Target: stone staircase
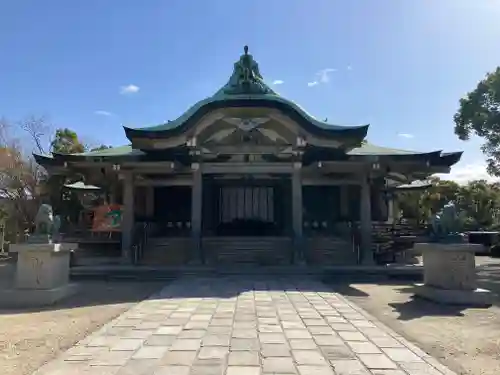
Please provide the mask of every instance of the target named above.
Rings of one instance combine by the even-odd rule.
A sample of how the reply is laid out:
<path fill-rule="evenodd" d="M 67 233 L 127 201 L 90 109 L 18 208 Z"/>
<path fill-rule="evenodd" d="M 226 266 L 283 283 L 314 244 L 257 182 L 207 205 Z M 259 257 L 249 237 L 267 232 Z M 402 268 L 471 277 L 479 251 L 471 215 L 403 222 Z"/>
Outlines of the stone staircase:
<path fill-rule="evenodd" d="M 265 266 L 290 265 L 293 248 L 291 239 L 287 237 L 265 237 L 207 237 L 203 238 L 202 243 L 203 249 L 208 263 L 212 265 L 237 264 L 243 264 Z"/>
<path fill-rule="evenodd" d="M 201 244 L 207 265 L 216 266 L 237 264 L 242 265 L 267 266 L 283 266 L 290 265 L 293 251 L 293 240 L 288 237 L 248 237 L 236 236 L 234 237 L 205 237 L 201 239 Z M 183 266 L 198 261 L 198 256 L 195 252 L 191 238 L 187 237 L 151 237 L 145 250 L 141 264 L 151 266 Z M 307 264 L 318 266 L 357 265 L 357 254 L 353 251 L 351 243 L 339 237 L 310 237 L 304 239 L 304 249 Z"/>
<path fill-rule="evenodd" d="M 192 241 L 190 237 L 151 237 L 148 241 L 143 257 L 140 263 L 143 265 L 158 266 L 180 266 L 188 264 L 193 258 Z"/>
<path fill-rule="evenodd" d="M 310 237 L 305 239 L 305 247 L 307 263 L 313 265 L 329 266 L 338 265 L 357 265 L 357 253 L 353 249 L 352 244 L 348 241 L 340 237 Z"/>

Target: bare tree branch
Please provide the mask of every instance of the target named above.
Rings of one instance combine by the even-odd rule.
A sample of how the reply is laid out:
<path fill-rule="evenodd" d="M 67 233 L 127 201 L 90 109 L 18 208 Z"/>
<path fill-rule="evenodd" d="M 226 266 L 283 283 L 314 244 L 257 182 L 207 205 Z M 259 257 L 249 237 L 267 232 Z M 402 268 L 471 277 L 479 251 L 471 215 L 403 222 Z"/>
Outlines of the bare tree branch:
<path fill-rule="evenodd" d="M 48 135 L 51 131 L 51 127 L 48 123 L 48 119 L 44 116 L 40 117 L 31 116 L 23 120 L 19 121 L 18 126 L 28 134 L 35 145 L 37 151 L 42 154 L 46 154 L 46 150 L 43 146 L 43 137 Z"/>
<path fill-rule="evenodd" d="M 45 118 L 32 116 L 20 121 L 12 122 L 4 118 L 0 118 L 0 198 L 6 202 L 8 220 L 17 228 L 23 229 L 31 226 L 38 204 L 38 186 L 47 173 L 34 161 L 31 152 L 44 153 L 44 139 L 48 133 L 50 128 Z M 23 142 L 19 135 L 25 132 L 29 137 L 29 142 Z"/>

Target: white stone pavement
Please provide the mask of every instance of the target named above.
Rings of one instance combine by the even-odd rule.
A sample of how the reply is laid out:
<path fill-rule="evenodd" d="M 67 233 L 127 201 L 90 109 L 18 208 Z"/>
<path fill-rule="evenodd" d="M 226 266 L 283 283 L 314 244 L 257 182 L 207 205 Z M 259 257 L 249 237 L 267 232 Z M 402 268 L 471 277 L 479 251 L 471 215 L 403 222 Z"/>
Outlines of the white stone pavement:
<path fill-rule="evenodd" d="M 215 278 L 181 278 L 168 285 L 161 291 L 147 300 L 143 301 L 83 340 L 35 372 L 36 375 L 258 375 L 277 374 L 322 375 L 450 375 L 454 374 L 431 357 L 389 329 L 322 283 L 313 279 L 298 277 L 253 278 L 236 276 Z"/>

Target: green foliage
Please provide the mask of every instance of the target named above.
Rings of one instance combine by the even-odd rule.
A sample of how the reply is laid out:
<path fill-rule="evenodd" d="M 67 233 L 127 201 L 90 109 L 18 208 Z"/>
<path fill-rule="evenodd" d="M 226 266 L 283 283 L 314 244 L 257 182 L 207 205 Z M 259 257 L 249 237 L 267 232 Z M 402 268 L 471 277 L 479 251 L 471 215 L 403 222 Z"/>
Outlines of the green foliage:
<path fill-rule="evenodd" d="M 73 131 L 67 128 L 62 129 L 57 129 L 53 140 L 51 143 L 51 151 L 53 152 L 66 154 L 81 153 L 85 151 L 85 147 L 80 141 L 77 134 Z"/>
<path fill-rule="evenodd" d="M 98 151 L 105 150 L 113 147 L 105 145 L 101 145 L 97 147 L 95 147 L 90 149 L 91 152 L 96 151 Z"/>
<path fill-rule="evenodd" d="M 491 229 L 500 227 L 500 184 L 496 183 L 489 183 L 483 180 L 472 181 L 465 185 L 459 185 L 452 181 L 441 180 L 434 178 L 432 182 L 434 186 L 424 191 L 416 191 L 404 193 L 399 193 L 398 198 L 399 206 L 402 212 L 403 217 L 412 219 L 416 219 L 421 222 L 427 222 L 433 214 L 440 210 L 448 201 L 454 201 L 460 213 L 461 211 L 460 219 L 463 224 L 464 230 L 483 229 Z"/>
<path fill-rule="evenodd" d="M 486 140 L 481 149 L 487 157 L 488 167 L 488 173 L 495 175 L 500 176 L 500 66 L 493 72 L 488 74 L 484 79 L 480 81 L 475 89 L 467 94 L 464 98 L 460 99 L 458 112 L 454 115 L 455 129 L 455 134 L 462 140 L 468 140 L 472 135 L 476 135 Z"/>
<path fill-rule="evenodd" d="M 80 202 L 76 193 L 68 190 L 64 189 L 64 185 L 82 180 L 82 176 L 77 176 L 69 174 L 64 176 L 60 175 L 51 175 L 45 182 L 46 189 L 50 197 L 50 201 L 56 214 L 69 218 L 76 219 L 81 208 Z M 51 144 L 51 152 L 69 154 L 87 152 L 87 148 L 80 140 L 76 132 L 66 128 L 62 129 L 57 129 L 54 138 Z M 92 150 L 100 150 L 108 148 L 108 146 L 102 145 Z"/>

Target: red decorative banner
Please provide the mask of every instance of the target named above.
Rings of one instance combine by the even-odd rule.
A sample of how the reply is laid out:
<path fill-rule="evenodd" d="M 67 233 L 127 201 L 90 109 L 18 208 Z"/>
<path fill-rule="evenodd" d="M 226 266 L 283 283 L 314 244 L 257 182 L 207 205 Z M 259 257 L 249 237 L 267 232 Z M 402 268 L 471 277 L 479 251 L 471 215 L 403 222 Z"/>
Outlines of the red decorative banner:
<path fill-rule="evenodd" d="M 117 232 L 121 231 L 121 224 L 122 220 L 123 206 L 118 204 L 112 204 L 108 205 L 103 205 L 98 207 L 94 209 L 94 217 L 93 221 L 92 230 L 96 232 Z"/>

